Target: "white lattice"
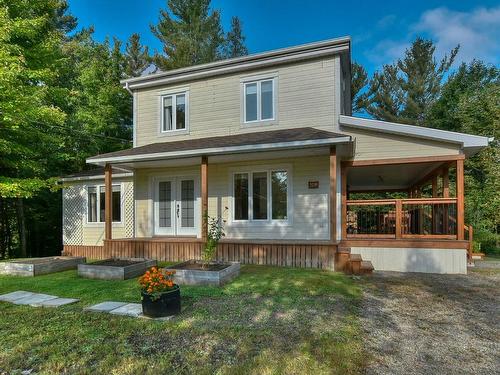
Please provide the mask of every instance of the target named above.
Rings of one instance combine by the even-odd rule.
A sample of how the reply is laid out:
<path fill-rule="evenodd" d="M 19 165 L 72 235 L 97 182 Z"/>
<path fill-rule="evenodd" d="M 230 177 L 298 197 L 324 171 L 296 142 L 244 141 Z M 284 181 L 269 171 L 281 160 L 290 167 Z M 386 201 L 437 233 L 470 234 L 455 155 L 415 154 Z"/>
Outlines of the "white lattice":
<path fill-rule="evenodd" d="M 124 234 L 126 238 L 130 238 L 134 237 L 134 196 L 133 183 L 129 182 L 124 184 L 123 203 L 123 207 L 124 213 L 123 211 L 124 225 Z"/>
<path fill-rule="evenodd" d="M 63 189 L 63 241 L 65 245 L 83 245 L 83 224 L 82 220 L 84 213 L 85 203 L 83 186 L 79 185 L 70 186 Z"/>

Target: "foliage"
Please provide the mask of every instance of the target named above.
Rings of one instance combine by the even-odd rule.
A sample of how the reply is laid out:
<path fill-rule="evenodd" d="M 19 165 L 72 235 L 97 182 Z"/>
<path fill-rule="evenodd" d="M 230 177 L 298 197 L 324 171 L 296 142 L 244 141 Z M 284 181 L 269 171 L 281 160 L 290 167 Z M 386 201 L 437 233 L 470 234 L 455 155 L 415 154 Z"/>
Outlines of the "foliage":
<path fill-rule="evenodd" d="M 220 240 L 225 234 L 223 226 L 224 226 L 224 220 L 220 217 L 213 218 L 206 215 L 205 220 L 207 220 L 208 228 L 207 241 L 202 251 L 202 256 L 203 266 L 206 267 L 209 263 L 214 261 L 216 256 L 217 247 Z"/>
<path fill-rule="evenodd" d="M 210 9 L 211 0 L 167 0 L 167 10 L 161 9 L 158 23 L 151 26 L 151 31 L 163 44 L 163 54 L 155 53 L 153 60 L 156 66 L 163 70 L 167 70 L 216 61 L 226 57 L 240 56 L 247 53 L 239 19 L 233 17 L 231 30 L 226 37 L 222 28 L 219 11 Z"/>
<path fill-rule="evenodd" d="M 133 33 L 130 37 L 126 44 L 125 51 L 125 67 L 124 72 L 127 77 L 136 77 L 140 76 L 142 72 L 146 69 L 151 62 L 151 58 L 149 55 L 149 51 L 147 46 L 141 45 L 140 40 L 140 35 L 137 33 Z"/>
<path fill-rule="evenodd" d="M 410 48 L 406 50 L 403 58 L 398 60 L 392 64 L 384 65 L 381 72 L 376 72 L 371 80 L 365 97 L 366 103 L 366 110 L 369 114 L 378 119 L 424 126 L 428 126 L 426 115 L 431 105 L 436 101 L 439 96 L 445 75 L 449 70 L 458 52 L 458 47 L 451 50 L 449 56 L 445 55 L 438 64 L 434 56 L 436 47 L 433 42 L 419 37 L 413 43 Z"/>
<path fill-rule="evenodd" d="M 143 292 L 148 294 L 152 296 L 152 300 L 158 299 L 161 295 L 161 294 L 170 290 L 174 289 L 175 285 L 173 281 L 174 270 L 167 270 L 156 267 L 152 267 L 151 269 L 147 271 L 144 275 L 139 278 L 139 283 Z"/>
<path fill-rule="evenodd" d="M 227 34 L 226 47 L 225 57 L 230 58 L 244 56 L 248 54 L 248 50 L 244 43 L 245 41 L 245 37 L 243 34 L 242 25 L 240 19 L 237 17 L 232 17 L 231 22 L 231 30 Z"/>
<path fill-rule="evenodd" d="M 363 66 L 355 62 L 353 62 L 351 66 L 351 92 L 352 112 L 355 113 L 362 111 L 366 106 L 366 95 L 362 91 L 367 85 L 369 81 L 367 72 Z"/>

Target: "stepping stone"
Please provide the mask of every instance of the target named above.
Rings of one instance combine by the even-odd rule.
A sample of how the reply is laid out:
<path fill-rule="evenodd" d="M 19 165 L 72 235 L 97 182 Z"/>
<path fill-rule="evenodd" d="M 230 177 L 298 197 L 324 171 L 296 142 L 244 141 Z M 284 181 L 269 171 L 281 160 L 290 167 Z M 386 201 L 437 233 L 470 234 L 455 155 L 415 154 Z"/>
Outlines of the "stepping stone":
<path fill-rule="evenodd" d="M 40 307 L 57 307 L 65 305 L 74 303 L 79 301 L 79 299 L 69 298 L 57 298 L 48 300 L 39 303 L 33 304 L 33 306 Z"/>
<path fill-rule="evenodd" d="M 109 312 L 123 306 L 129 304 L 126 302 L 105 301 L 105 302 L 100 303 L 86 308 L 84 310 L 88 311 L 103 312 Z"/>
<path fill-rule="evenodd" d="M 129 303 L 120 307 L 109 312 L 111 314 L 118 315 L 122 315 L 134 317 L 138 317 L 143 314 L 142 313 L 142 304 L 134 303 Z"/>
<path fill-rule="evenodd" d="M 36 305 L 46 301 L 58 298 L 57 296 L 48 295 L 44 294 L 39 294 L 35 293 L 35 294 L 18 299 L 14 300 L 13 302 L 14 304 L 23 305 L 29 305 L 36 306 Z"/>
<path fill-rule="evenodd" d="M 19 299 L 30 296 L 34 295 L 35 293 L 24 291 L 17 291 L 9 293 L 1 295 L 0 296 L 0 301 L 8 302 L 12 302 Z"/>

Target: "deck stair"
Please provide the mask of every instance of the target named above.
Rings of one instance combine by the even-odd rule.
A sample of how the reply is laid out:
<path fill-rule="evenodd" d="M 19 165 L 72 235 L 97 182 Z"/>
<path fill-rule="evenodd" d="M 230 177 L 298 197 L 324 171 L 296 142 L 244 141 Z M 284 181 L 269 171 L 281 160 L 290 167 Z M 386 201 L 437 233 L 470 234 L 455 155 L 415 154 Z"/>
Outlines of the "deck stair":
<path fill-rule="evenodd" d="M 370 261 L 364 261 L 360 254 L 352 254 L 350 248 L 343 247 L 339 247 L 337 252 L 336 263 L 336 270 L 344 272 L 348 274 L 359 275 L 370 275 L 374 271 L 374 267 Z"/>

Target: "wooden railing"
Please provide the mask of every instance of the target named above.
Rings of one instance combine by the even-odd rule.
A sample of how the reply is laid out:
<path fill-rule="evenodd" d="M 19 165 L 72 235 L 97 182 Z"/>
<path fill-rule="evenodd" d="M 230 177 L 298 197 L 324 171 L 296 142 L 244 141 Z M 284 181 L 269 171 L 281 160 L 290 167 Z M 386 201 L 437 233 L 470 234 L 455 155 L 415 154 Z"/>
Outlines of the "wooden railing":
<path fill-rule="evenodd" d="M 430 239 L 457 239 L 457 198 L 412 198 L 407 199 L 359 200 L 350 200 L 346 201 L 347 209 L 345 220 L 347 238 L 361 238 Z"/>
<path fill-rule="evenodd" d="M 468 259 L 471 260 L 472 260 L 473 247 L 473 229 L 472 225 L 464 225 L 464 233 L 466 234 L 464 238 L 468 241 Z"/>

